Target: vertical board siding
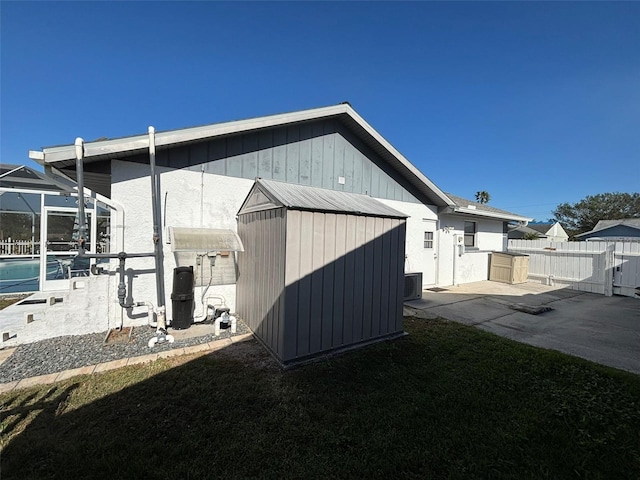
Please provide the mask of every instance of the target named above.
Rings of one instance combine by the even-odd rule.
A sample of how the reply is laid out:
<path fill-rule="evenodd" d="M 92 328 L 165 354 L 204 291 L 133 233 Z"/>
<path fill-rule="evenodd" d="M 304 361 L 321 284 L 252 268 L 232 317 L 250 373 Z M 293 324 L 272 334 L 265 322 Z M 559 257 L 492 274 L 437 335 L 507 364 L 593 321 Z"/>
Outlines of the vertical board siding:
<path fill-rule="evenodd" d="M 286 182 L 291 183 L 300 184 L 300 180 L 299 176 L 300 170 L 300 156 L 299 127 L 294 125 L 287 128 L 287 141 L 286 162 L 287 166 L 286 173 Z"/>
<path fill-rule="evenodd" d="M 322 315 L 322 295 L 320 294 L 323 290 L 323 276 L 325 263 L 324 254 L 324 224 L 325 214 L 318 212 L 312 212 L 313 232 L 313 237 L 311 245 L 312 267 L 310 291 L 311 300 L 310 325 L 309 345 L 310 353 L 321 351 Z"/>
<path fill-rule="evenodd" d="M 280 335 L 282 324 L 285 255 L 284 242 L 285 213 L 284 208 L 251 213 L 240 217 L 238 223 L 238 233 L 245 247 L 245 252 L 241 252 L 238 256 L 239 277 L 237 287 L 237 311 L 255 334 L 259 336 L 278 357 L 282 357 L 284 343 Z"/>
<path fill-rule="evenodd" d="M 357 217 L 355 220 L 355 236 L 354 253 L 355 268 L 354 272 L 363 272 L 365 275 L 353 275 L 354 291 L 353 301 L 354 305 L 352 337 L 352 342 L 358 342 L 362 340 L 365 297 L 365 281 L 366 277 L 365 268 L 365 254 L 363 246 L 366 242 L 366 217 Z"/>
<path fill-rule="evenodd" d="M 258 176 L 264 178 L 270 178 L 273 166 L 272 164 L 273 154 L 273 137 L 272 130 L 267 130 L 259 133 L 258 146 L 259 150 L 258 155 Z"/>
<path fill-rule="evenodd" d="M 241 156 L 242 166 L 242 178 L 254 178 L 258 176 L 258 136 L 254 135 L 242 135 L 242 143 L 243 141 L 242 149 L 243 152 Z"/>
<path fill-rule="evenodd" d="M 546 240 L 509 240 L 508 251 L 529 254 L 529 279 L 535 281 L 551 285 L 563 286 L 585 292 L 609 295 L 613 293 L 634 297 L 635 287 L 640 286 L 640 242 L 612 242 L 600 241 L 578 242 L 553 242 Z"/>
<path fill-rule="evenodd" d="M 289 211 L 287 223 L 287 262 L 298 262 L 308 268 L 291 266 L 286 267 L 287 294 L 294 291 L 291 287 L 296 284 L 297 301 L 287 297 L 287 317 L 297 316 L 298 336 L 297 358 L 303 357 L 399 332 L 402 328 L 403 278 L 404 244 L 399 241 L 404 238 L 405 220 L 388 219 L 329 213 Z M 289 356 L 285 361 L 294 360 Z"/>
<path fill-rule="evenodd" d="M 281 324 L 283 330 L 280 335 L 283 343 L 283 358 L 295 358 L 297 354 L 298 330 L 298 318 L 301 314 L 299 292 L 299 281 L 303 276 L 301 272 L 301 252 L 308 246 L 303 244 L 302 225 L 302 216 L 300 211 L 288 211 L 287 215 L 286 226 L 283 242 L 286 246 L 286 259 L 284 267 L 285 281 L 285 299 L 284 308 L 281 312 L 282 319 Z"/>
<path fill-rule="evenodd" d="M 347 251 L 346 247 L 347 237 L 347 215 L 335 215 L 335 254 L 333 292 L 333 302 L 331 315 L 332 319 L 332 345 L 336 346 L 340 346 L 344 345 L 343 330 L 343 326 L 346 322 L 345 318 L 346 314 L 346 303 L 350 303 L 350 297 L 347 297 L 347 302 L 345 302 L 346 275 L 346 255 Z"/>
<path fill-rule="evenodd" d="M 227 157 L 225 160 L 225 175 L 242 178 L 242 163 L 241 159 L 243 143 L 241 134 L 227 138 Z"/>
<path fill-rule="evenodd" d="M 299 259 L 297 260 L 300 264 L 300 278 L 291 280 L 298 283 L 298 315 L 295 320 L 297 323 L 297 331 L 296 356 L 301 357 L 310 353 L 309 337 L 311 306 L 311 275 L 313 271 L 311 248 L 313 244 L 313 238 L 314 234 L 313 225 L 313 215 L 308 212 L 300 212 L 301 217 L 300 242 L 302 246 Z M 296 260 L 287 256 L 287 262 Z"/>
<path fill-rule="evenodd" d="M 322 214 L 324 218 L 324 229 L 323 233 L 324 239 L 323 258 L 324 256 L 322 271 L 323 278 L 322 293 L 322 319 L 321 350 L 329 349 L 333 347 L 333 323 L 334 307 L 335 285 L 336 219 L 336 214 L 330 213 Z"/>
<path fill-rule="evenodd" d="M 371 336 L 374 337 L 381 335 L 381 315 L 383 299 L 382 278 L 382 266 L 384 261 L 383 254 L 383 218 L 374 218 L 374 222 L 373 231 L 374 235 L 373 244 L 374 257 L 373 268 L 373 279 L 372 309 Z"/>
<path fill-rule="evenodd" d="M 337 176 L 334 176 L 334 166 L 335 158 L 334 154 L 335 150 L 335 139 L 334 130 L 331 123 L 324 123 L 324 131 L 322 139 L 322 178 L 320 186 L 324 188 L 333 189 L 337 188 Z"/>
<path fill-rule="evenodd" d="M 372 317 L 374 300 L 373 296 L 375 257 L 374 245 L 375 225 L 375 218 L 371 217 L 365 217 L 365 241 L 364 245 L 358 247 L 364 250 L 364 283 L 363 306 L 362 330 L 360 339 L 363 340 L 372 337 L 372 323 L 370 320 Z"/>
<path fill-rule="evenodd" d="M 273 168 L 271 174 L 271 179 L 284 181 L 286 178 L 286 157 L 287 147 L 286 143 L 287 137 L 286 128 L 279 128 L 274 130 L 273 135 L 274 146 L 272 147 L 273 151 Z"/>
<path fill-rule="evenodd" d="M 311 185 L 311 164 L 312 152 L 310 139 L 312 135 L 312 128 L 310 124 L 304 124 L 300 126 L 299 134 L 300 136 L 298 163 L 299 174 L 298 175 L 300 185 Z"/>
<path fill-rule="evenodd" d="M 353 334 L 355 314 L 356 290 L 356 279 L 354 272 L 358 271 L 356 265 L 356 254 L 352 253 L 356 251 L 356 227 L 357 223 L 355 219 L 345 216 L 345 258 L 344 262 L 345 268 L 344 278 L 345 296 L 343 316 L 342 337 L 343 345 L 347 345 L 353 343 Z"/>
<path fill-rule="evenodd" d="M 390 332 L 389 325 L 390 286 L 391 273 L 390 270 L 390 262 L 392 253 L 391 248 L 391 235 L 382 235 L 381 268 L 381 291 L 380 314 L 380 332 Z M 385 233 L 391 231 L 394 220 L 386 218 L 382 220 L 382 228 Z"/>
<path fill-rule="evenodd" d="M 237 310 L 249 327 L 283 364 L 325 352 L 402 332 L 403 276 L 406 220 L 347 214 L 291 210 L 277 208 L 240 214 L 238 221 L 238 232 L 246 251 L 239 254 L 238 264 L 240 273 L 237 285 Z"/>
<path fill-rule="evenodd" d="M 401 331 L 403 327 L 402 323 L 403 319 L 404 286 L 404 267 L 405 257 L 406 235 L 406 229 L 403 224 L 401 228 L 394 229 L 398 232 L 398 247 L 397 249 L 398 255 L 396 263 L 397 270 L 396 275 L 397 299 L 395 305 L 397 310 L 395 315 L 396 321 L 396 330 Z"/>
<path fill-rule="evenodd" d="M 258 177 L 368 195 L 379 198 L 417 203 L 420 196 L 413 187 L 337 120 L 325 119 L 316 121 L 232 135 L 183 146 L 177 146 L 157 152 L 159 165 L 199 171 L 203 169 L 207 173 L 250 179 Z M 339 183 L 339 176 L 345 179 L 344 184 Z"/>
<path fill-rule="evenodd" d="M 636 294 L 640 291 L 635 289 L 640 287 L 640 242 L 616 242 L 614 250 L 614 269 L 613 276 L 615 293 L 636 298 Z"/>

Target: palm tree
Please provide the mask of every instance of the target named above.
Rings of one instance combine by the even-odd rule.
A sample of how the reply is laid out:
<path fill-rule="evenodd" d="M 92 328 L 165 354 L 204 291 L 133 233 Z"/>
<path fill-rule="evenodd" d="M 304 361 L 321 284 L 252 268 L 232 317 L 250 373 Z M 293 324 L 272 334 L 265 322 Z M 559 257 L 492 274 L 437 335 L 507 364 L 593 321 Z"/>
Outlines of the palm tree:
<path fill-rule="evenodd" d="M 490 199 L 490 194 L 486 191 L 478 191 L 475 196 L 477 202 L 481 204 L 489 203 Z"/>

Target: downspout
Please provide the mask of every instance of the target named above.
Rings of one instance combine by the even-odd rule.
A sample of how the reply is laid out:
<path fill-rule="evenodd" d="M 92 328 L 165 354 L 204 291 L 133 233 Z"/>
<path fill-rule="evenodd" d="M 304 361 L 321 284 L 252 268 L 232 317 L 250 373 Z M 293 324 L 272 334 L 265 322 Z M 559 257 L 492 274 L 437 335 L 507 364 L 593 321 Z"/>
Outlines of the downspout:
<path fill-rule="evenodd" d="M 157 343 L 163 343 L 168 341 L 172 344 L 174 340 L 173 336 L 167 334 L 165 311 L 166 313 L 165 300 L 162 235 L 159 227 L 160 219 L 160 210 L 158 207 L 158 179 L 157 179 L 155 158 L 156 154 L 155 145 L 155 130 L 153 126 L 149 126 L 148 130 L 149 136 L 149 146 L 150 172 L 152 187 L 152 205 L 153 227 L 153 237 L 155 257 L 157 298 L 158 310 L 157 308 L 156 336 L 151 338 L 148 343 L 150 349 Z"/>
<path fill-rule="evenodd" d="M 78 206 L 79 224 L 78 247 L 78 255 L 82 257 L 85 253 L 86 231 L 84 201 L 84 183 L 83 168 L 84 146 L 84 140 L 79 136 L 75 141 L 76 163 L 76 172 L 78 192 Z"/>
<path fill-rule="evenodd" d="M 78 255 L 90 258 L 119 258 L 119 270 L 118 299 L 120 306 L 125 309 L 137 306 L 149 306 L 148 302 L 126 302 L 125 263 L 127 258 L 138 258 L 154 256 L 156 265 L 156 286 L 158 298 L 157 321 L 157 328 L 156 335 L 148 343 L 149 347 L 153 347 L 157 343 L 174 342 L 173 336 L 167 334 L 165 318 L 164 285 L 164 279 L 161 234 L 158 228 L 157 187 L 155 168 L 155 131 L 153 127 L 149 127 L 150 146 L 149 144 L 150 156 L 152 191 L 152 206 L 154 253 L 140 253 L 128 254 L 123 251 L 117 254 L 85 254 L 86 230 L 84 204 L 84 177 L 83 172 L 84 142 L 82 138 L 78 137 L 75 142 L 76 158 L 76 172 L 77 186 L 80 197 L 78 204 L 79 210 L 79 244 Z M 148 322 L 153 325 L 153 321 Z"/>
<path fill-rule="evenodd" d="M 156 164 L 155 159 L 156 155 L 155 142 L 155 130 L 151 125 L 148 130 L 149 134 L 149 148 L 151 185 L 152 189 L 153 238 L 155 257 L 157 304 L 159 308 L 165 306 L 164 271 L 163 266 L 162 235 L 159 226 L 158 189 L 158 184 L 156 170 Z"/>

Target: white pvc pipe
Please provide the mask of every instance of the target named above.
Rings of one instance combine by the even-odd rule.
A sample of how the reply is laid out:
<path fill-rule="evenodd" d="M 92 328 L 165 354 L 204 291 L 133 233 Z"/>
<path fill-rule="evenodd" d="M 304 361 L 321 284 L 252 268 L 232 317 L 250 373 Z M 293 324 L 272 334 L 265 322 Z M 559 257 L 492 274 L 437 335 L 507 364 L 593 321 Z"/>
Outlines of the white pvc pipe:
<path fill-rule="evenodd" d="M 166 342 L 173 343 L 174 341 L 174 337 L 166 333 L 165 306 L 159 306 L 157 310 L 157 325 L 156 336 L 151 338 L 148 343 L 148 347 L 151 348 L 162 339 L 162 343 Z"/>
<path fill-rule="evenodd" d="M 143 302 L 146 307 L 147 305 L 148 313 L 148 325 L 152 327 L 157 327 L 157 321 L 154 321 L 154 305 L 150 302 Z"/>
<path fill-rule="evenodd" d="M 218 304 L 214 304 L 214 310 L 213 314 L 215 314 L 215 308 L 218 306 L 222 307 L 226 307 L 226 302 L 225 298 L 221 295 L 207 295 L 203 301 L 202 304 L 203 311 L 197 315 L 197 318 L 194 318 L 193 323 L 199 323 L 204 321 L 208 319 L 209 317 L 208 307 L 209 303 L 212 299 L 216 299 L 221 302 Z"/>
<path fill-rule="evenodd" d="M 224 322 L 225 323 L 230 323 L 231 334 L 236 333 L 237 325 L 237 320 L 235 316 L 230 315 L 226 312 L 222 312 L 224 313 L 214 321 L 214 335 L 219 337 L 220 333 L 220 323 Z"/>

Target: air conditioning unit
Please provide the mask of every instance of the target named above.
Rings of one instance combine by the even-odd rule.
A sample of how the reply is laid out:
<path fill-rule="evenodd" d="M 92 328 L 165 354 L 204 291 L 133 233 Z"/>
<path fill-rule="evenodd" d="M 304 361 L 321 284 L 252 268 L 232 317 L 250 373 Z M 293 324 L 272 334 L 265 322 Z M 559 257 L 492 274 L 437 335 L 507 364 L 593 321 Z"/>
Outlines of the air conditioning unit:
<path fill-rule="evenodd" d="M 404 301 L 410 300 L 421 299 L 422 297 L 422 271 L 417 273 L 405 273 L 404 294 Z"/>

